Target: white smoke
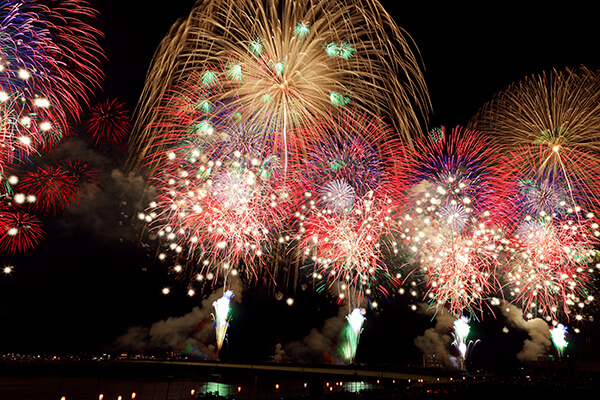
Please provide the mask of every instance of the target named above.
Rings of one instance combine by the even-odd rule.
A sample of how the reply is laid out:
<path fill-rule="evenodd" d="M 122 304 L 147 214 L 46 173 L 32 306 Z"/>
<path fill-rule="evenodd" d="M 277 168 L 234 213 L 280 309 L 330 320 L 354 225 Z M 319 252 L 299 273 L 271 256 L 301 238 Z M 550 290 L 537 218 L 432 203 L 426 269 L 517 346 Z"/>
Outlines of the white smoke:
<path fill-rule="evenodd" d="M 140 352 L 160 349 L 180 351 L 203 358 L 212 358 L 216 357 L 214 341 L 215 337 L 215 330 L 212 315 L 214 311 L 213 302 L 223 295 L 223 288 L 219 288 L 202 301 L 200 307 L 194 307 L 192 311 L 182 316 L 172 317 L 155 322 L 149 327 L 138 326 L 130 327 L 123 335 L 119 336 L 111 347 L 112 350 Z M 241 301 L 241 284 L 236 279 L 228 289 L 233 289 L 235 294 L 233 300 Z"/>
<path fill-rule="evenodd" d="M 56 152 L 50 154 L 49 161 L 64 159 L 80 160 L 91 164 L 97 172 L 100 185 L 96 195 L 89 199 L 74 204 L 68 211 L 68 215 L 55 219 L 61 228 L 60 234 L 65 236 L 75 234 L 75 228 L 92 232 L 102 239 L 127 240 L 134 240 L 139 238 L 139 233 L 132 227 L 132 222 L 139 211 L 144 210 L 146 206 L 154 197 L 153 187 L 148 186 L 144 177 L 133 173 L 125 173 L 116 165 L 115 161 L 91 147 L 89 143 L 77 136 L 63 142 Z"/>
<path fill-rule="evenodd" d="M 435 319 L 436 323 L 434 327 L 427 329 L 422 335 L 415 338 L 414 343 L 421 351 L 424 356 L 435 356 L 437 360 L 442 360 L 446 366 L 458 367 L 458 365 L 452 357 L 446 357 L 450 352 L 450 346 L 452 340 L 451 332 L 454 326 L 454 316 L 444 309 L 440 309 L 435 315 Z M 422 315 L 433 316 L 435 310 L 429 308 L 427 304 L 421 303 L 418 310 Z"/>
<path fill-rule="evenodd" d="M 517 358 L 522 361 L 534 361 L 545 354 L 552 346 L 551 338 L 548 324 L 543 320 L 539 318 L 528 320 L 524 320 L 522 310 L 511 304 L 507 304 L 502 307 L 502 313 L 507 319 L 510 326 L 522 329 L 528 332 L 530 338 L 525 340 L 523 348 L 517 355 Z"/>
<path fill-rule="evenodd" d="M 334 363 L 339 364 L 344 362 L 339 359 L 336 349 L 337 341 L 339 334 L 346 322 L 347 307 L 340 307 L 337 317 L 332 317 L 324 321 L 322 329 L 313 328 L 308 335 L 300 340 L 291 342 L 284 345 L 277 343 L 274 359 L 276 361 L 283 362 L 281 361 L 300 363 Z"/>

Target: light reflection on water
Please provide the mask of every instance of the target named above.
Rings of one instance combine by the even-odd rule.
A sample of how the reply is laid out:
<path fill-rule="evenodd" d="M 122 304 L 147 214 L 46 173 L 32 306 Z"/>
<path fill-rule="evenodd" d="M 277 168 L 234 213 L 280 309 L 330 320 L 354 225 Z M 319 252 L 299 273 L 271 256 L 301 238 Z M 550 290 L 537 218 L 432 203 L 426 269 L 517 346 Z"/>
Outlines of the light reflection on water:
<path fill-rule="evenodd" d="M 344 382 L 343 385 L 343 390 L 348 391 L 346 392 L 358 393 L 363 390 L 369 390 L 373 389 L 373 385 L 372 384 L 361 381 L 356 381 L 358 382 Z"/>
<path fill-rule="evenodd" d="M 212 393 L 216 395 L 225 397 L 234 394 L 235 390 L 234 386 L 232 385 L 215 382 L 206 382 L 198 388 L 198 393 L 205 394 Z"/>

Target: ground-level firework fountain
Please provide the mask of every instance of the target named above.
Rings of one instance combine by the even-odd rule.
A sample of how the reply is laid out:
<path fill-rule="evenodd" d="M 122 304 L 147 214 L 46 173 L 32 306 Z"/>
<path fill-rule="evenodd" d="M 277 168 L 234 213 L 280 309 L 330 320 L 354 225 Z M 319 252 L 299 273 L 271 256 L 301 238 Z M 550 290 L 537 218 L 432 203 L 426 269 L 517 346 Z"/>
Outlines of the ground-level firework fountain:
<path fill-rule="evenodd" d="M 355 357 L 360 335 L 362 331 L 362 326 L 365 320 L 365 318 L 360 308 L 354 308 L 350 314 L 345 317 L 347 321 L 339 335 L 339 340 L 338 353 L 343 360 L 349 363 L 353 362 Z"/>
<path fill-rule="evenodd" d="M 558 353 L 559 358 L 562 358 L 564 351 L 568 344 L 568 342 L 566 339 L 567 327 L 560 323 L 554 327 L 550 329 L 551 338 L 554 345 Z"/>
<path fill-rule="evenodd" d="M 234 294 L 231 290 L 224 291 L 224 295 L 212 303 L 215 310 L 215 314 L 213 315 L 215 322 L 216 337 L 217 347 L 217 356 L 223 344 L 229 324 L 230 314 L 230 305 L 231 299 Z"/>
<path fill-rule="evenodd" d="M 452 344 L 456 349 L 459 353 L 461 368 L 465 370 L 465 362 L 469 351 L 479 340 L 475 342 L 471 341 L 467 342 L 467 340 L 470 330 L 469 321 L 469 317 L 462 316 L 454 321 L 454 330 L 453 334 L 454 340 Z"/>

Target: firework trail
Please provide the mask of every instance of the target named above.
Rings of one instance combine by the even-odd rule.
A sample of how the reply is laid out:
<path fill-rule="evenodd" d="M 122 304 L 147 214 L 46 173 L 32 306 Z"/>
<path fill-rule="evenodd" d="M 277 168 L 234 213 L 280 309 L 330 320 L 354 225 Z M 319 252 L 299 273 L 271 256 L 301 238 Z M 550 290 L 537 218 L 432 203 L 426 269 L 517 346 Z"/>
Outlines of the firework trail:
<path fill-rule="evenodd" d="M 506 197 L 508 192 L 500 159 L 501 147 L 484 134 L 455 127 L 450 134 L 442 128 L 431 131 L 429 135 L 415 140 L 415 151 L 408 154 L 407 188 L 400 222 L 402 226 L 399 238 L 411 260 L 410 264 L 417 263 L 417 268 L 410 273 L 416 277 L 422 276 L 426 286 L 427 296 L 431 306 L 437 309 L 446 307 L 456 316 L 462 315 L 464 310 L 469 312 L 480 311 L 486 296 L 500 288 L 495 272 L 499 265 L 499 256 L 504 250 L 506 241 L 504 227 L 505 216 L 509 213 Z"/>
<path fill-rule="evenodd" d="M 395 281 L 385 261 L 385 255 L 394 254 L 394 242 L 389 240 L 394 229 L 392 214 L 396 199 L 395 175 L 398 171 L 403 149 L 400 144 L 391 140 L 381 145 L 378 139 L 388 134 L 390 128 L 379 120 L 346 112 L 315 125 L 304 136 L 308 138 L 304 162 L 298 168 L 299 185 L 294 199 L 300 202 L 297 213 L 298 227 L 297 239 L 300 256 L 314 267 L 313 274 L 324 277 L 322 286 L 339 293 L 340 301 L 346 299 L 352 308 L 360 305 L 364 296 L 380 292 L 386 294 L 386 285 Z"/>
<path fill-rule="evenodd" d="M 0 169 L 12 162 L 27 159 L 30 155 L 53 146 L 68 132 L 68 118 L 78 118 L 81 112 L 81 102 L 87 102 L 87 95 L 92 88 L 97 87 L 102 79 L 99 65 L 102 52 L 96 40 L 102 35 L 81 19 L 95 19 L 96 12 L 83 1 L 55 1 L 50 8 L 32 1 L 1 3 L 0 8 L 0 111 L 2 122 L 2 150 L 0 154 Z"/>
<path fill-rule="evenodd" d="M 365 318 L 360 308 L 354 308 L 351 313 L 346 316 L 346 321 L 347 321 L 339 335 L 338 353 L 343 360 L 349 363 L 353 362 L 356 355 L 356 351 Z"/>
<path fill-rule="evenodd" d="M 562 358 L 565 349 L 568 345 L 568 341 L 566 339 L 567 329 L 564 325 L 560 323 L 550 329 L 551 338 L 560 358 Z"/>
<path fill-rule="evenodd" d="M 215 314 L 213 316 L 215 323 L 216 336 L 217 348 L 217 356 L 223 344 L 229 324 L 230 316 L 230 305 L 231 299 L 234 294 L 232 290 L 228 290 L 224 292 L 223 296 L 213 302 L 213 306 L 215 310 Z"/>
<path fill-rule="evenodd" d="M 284 143 L 284 169 L 287 165 L 286 157 L 288 137 L 295 129 L 312 125 L 316 117 L 326 117 L 333 110 L 343 109 L 349 104 L 369 116 L 388 116 L 399 134 L 410 140 L 409 132 L 420 131 L 419 115 L 428 113 L 429 103 L 424 80 L 410 40 L 376 0 L 339 2 L 331 0 L 307 1 L 232 0 L 228 1 L 198 1 L 187 19 L 177 22 L 157 50 L 139 104 L 131 145 L 145 161 L 154 149 L 162 146 L 155 133 L 156 122 L 161 120 L 159 106 L 165 93 L 181 79 L 192 73 L 203 72 L 205 80 L 223 84 L 224 92 L 212 101 L 232 99 L 235 105 L 254 111 L 273 123 L 276 132 Z M 134 168 L 140 166 L 138 159 L 132 161 Z"/>

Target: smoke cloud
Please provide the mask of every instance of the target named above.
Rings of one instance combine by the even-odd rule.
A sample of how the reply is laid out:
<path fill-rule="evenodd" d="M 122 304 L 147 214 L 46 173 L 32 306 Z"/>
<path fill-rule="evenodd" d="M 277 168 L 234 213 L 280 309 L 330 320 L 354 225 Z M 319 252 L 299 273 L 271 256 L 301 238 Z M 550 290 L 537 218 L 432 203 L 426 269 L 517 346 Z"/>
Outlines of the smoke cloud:
<path fill-rule="evenodd" d="M 552 343 L 548 324 L 544 320 L 537 318 L 528 321 L 524 319 L 522 310 L 511 304 L 502 307 L 502 313 L 507 319 L 510 326 L 522 329 L 528 332 L 530 338 L 525 340 L 523 348 L 517 355 L 517 358 L 522 361 L 534 361 L 545 354 L 550 348 Z"/>
<path fill-rule="evenodd" d="M 194 307 L 191 312 L 179 317 L 171 317 L 154 323 L 149 327 L 137 326 L 131 327 L 122 335 L 117 338 L 111 349 L 117 351 L 130 351 L 136 353 L 158 350 L 169 350 L 178 351 L 186 355 L 198 358 L 212 359 L 216 358 L 215 331 L 212 314 L 214 311 L 212 303 L 223 295 L 223 288 L 217 290 L 208 297 L 203 299 L 200 307 Z M 238 302 L 242 299 L 237 294 L 243 292 L 234 290 L 236 295 L 232 298 Z M 236 283 L 234 286 L 240 285 Z"/>
<path fill-rule="evenodd" d="M 118 162 L 92 148 L 89 143 L 79 137 L 72 137 L 62 143 L 59 148 L 48 156 L 49 162 L 64 159 L 80 160 L 90 163 L 97 171 L 100 184 L 100 188 L 85 187 L 81 190 L 96 194 L 90 198 L 73 205 L 68 211 L 68 215 L 55 220 L 60 227 L 60 235 L 71 235 L 76 229 L 84 229 L 88 232 L 92 232 L 101 239 L 128 240 L 134 240 L 139 239 L 139 233 L 133 227 L 133 222 L 138 212 L 143 210 L 154 197 L 154 191 L 147 183 L 144 177 L 133 173 L 126 173 L 119 169 Z"/>
<path fill-rule="evenodd" d="M 346 307 L 340 307 L 338 316 L 330 318 L 325 321 L 321 330 L 313 328 L 307 336 L 300 340 L 291 342 L 283 345 L 279 342 L 276 346 L 274 360 L 281 362 L 310 363 L 345 364 L 338 355 L 336 350 L 338 337 L 340 332 L 346 323 L 346 315 L 348 311 Z"/>
<path fill-rule="evenodd" d="M 424 334 L 415 338 L 414 343 L 421 351 L 424 356 L 435 356 L 436 359 L 443 360 L 444 365 L 457 367 L 453 357 L 447 357 L 450 351 L 450 346 L 452 339 L 451 332 L 454 326 L 454 322 L 455 318 L 448 312 L 444 308 L 440 311 L 434 314 L 436 323 L 434 327 L 427 329 Z M 427 304 L 423 303 L 419 305 L 419 313 L 432 317 L 435 311 L 429 308 Z"/>

